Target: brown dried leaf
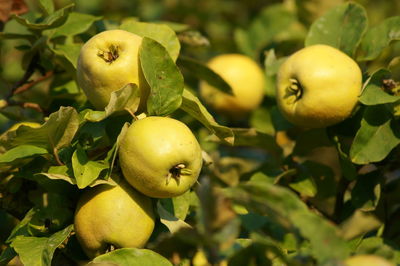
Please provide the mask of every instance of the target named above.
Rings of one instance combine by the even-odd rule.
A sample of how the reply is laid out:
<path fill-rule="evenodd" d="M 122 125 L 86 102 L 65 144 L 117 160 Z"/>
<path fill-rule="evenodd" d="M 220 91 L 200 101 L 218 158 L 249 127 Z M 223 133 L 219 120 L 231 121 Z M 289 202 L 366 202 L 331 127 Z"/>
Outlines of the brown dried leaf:
<path fill-rule="evenodd" d="M 16 14 L 18 15 L 26 13 L 28 10 L 28 8 L 24 0 L 0 0 L 0 21 L 5 22 L 8 20 L 11 15 L 12 14 Z"/>

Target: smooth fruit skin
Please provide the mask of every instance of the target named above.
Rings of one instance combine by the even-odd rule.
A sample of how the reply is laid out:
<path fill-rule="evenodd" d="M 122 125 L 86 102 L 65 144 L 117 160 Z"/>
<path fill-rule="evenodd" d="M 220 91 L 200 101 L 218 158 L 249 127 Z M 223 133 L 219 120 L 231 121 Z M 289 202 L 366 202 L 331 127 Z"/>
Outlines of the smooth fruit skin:
<path fill-rule="evenodd" d="M 256 62 L 249 57 L 239 54 L 225 54 L 214 57 L 207 63 L 208 67 L 218 74 L 232 87 L 233 95 L 225 93 L 203 81 L 200 82 L 200 95 L 205 102 L 218 112 L 233 116 L 242 116 L 258 107 L 262 101 L 264 96 L 265 76 L 262 70 Z"/>
<path fill-rule="evenodd" d="M 74 226 L 77 238 L 88 257 L 93 258 L 106 252 L 110 245 L 112 245 L 117 248 L 134 247 L 140 248 L 144 246 L 153 232 L 155 221 L 151 200 L 133 189 L 129 184 L 121 183 L 116 186 L 104 185 L 99 185 L 86 191 L 79 200 L 75 214 L 74 221 Z"/>
<path fill-rule="evenodd" d="M 196 138 L 188 127 L 183 123 L 172 118 L 164 117 L 151 116 L 136 121 L 129 127 L 119 146 L 119 159 L 121 168 L 124 176 L 129 183 L 138 190 L 149 197 L 160 198 L 174 197 L 185 193 L 196 182 L 202 167 L 202 150 Z M 177 177 L 173 173 L 180 173 Z"/>
<path fill-rule="evenodd" d="M 340 122 L 350 116 L 358 101 L 358 97 L 361 92 L 362 84 L 362 74 L 360 68 L 354 60 L 339 50 L 335 48 L 325 45 L 312 45 L 298 51 L 289 57 L 280 67 L 277 78 L 277 103 L 282 113 L 290 122 L 299 126 L 310 128 L 323 128 Z"/>
<path fill-rule="evenodd" d="M 352 257 L 351 257 L 346 260 L 345 261 L 345 266 L 394 266 L 394 264 L 381 257 L 374 255 L 356 255 Z"/>
<path fill-rule="evenodd" d="M 135 83 L 141 89 L 141 102 L 143 103 L 147 97 L 149 89 L 147 82 L 146 82 L 140 67 L 138 53 L 142 38 L 135 34 L 122 30 L 108 30 L 95 35 L 85 43 L 81 49 L 77 66 L 77 80 L 80 87 L 82 88 L 88 99 L 96 109 L 103 109 L 108 103 L 112 92 L 121 88 L 129 83 Z"/>

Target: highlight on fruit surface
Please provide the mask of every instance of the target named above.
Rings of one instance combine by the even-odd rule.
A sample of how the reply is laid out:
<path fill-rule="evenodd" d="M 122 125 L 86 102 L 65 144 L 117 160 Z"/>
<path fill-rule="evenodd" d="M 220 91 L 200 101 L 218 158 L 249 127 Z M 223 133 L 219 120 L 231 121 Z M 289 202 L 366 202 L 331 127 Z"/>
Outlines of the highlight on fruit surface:
<path fill-rule="evenodd" d="M 188 127 L 180 121 L 175 119 L 166 117 L 151 116 L 133 122 L 122 139 L 119 145 L 119 158 L 121 169 L 126 180 L 139 191 L 150 197 L 161 198 L 175 197 L 184 193 L 191 188 L 196 181 L 200 173 L 202 165 L 202 150 L 196 138 Z"/>
<path fill-rule="evenodd" d="M 251 58 L 240 54 L 223 54 L 213 58 L 207 63 L 208 67 L 221 76 L 232 88 L 233 95 L 230 95 L 209 84 L 205 81 L 200 81 L 200 94 L 203 100 L 215 110 L 218 112 L 231 116 L 242 116 L 258 107 L 261 103 L 263 99 L 265 90 L 265 76 L 260 66 Z"/>
<path fill-rule="evenodd" d="M 321 128 L 336 124 L 344 120 L 350 116 L 357 105 L 362 86 L 362 73 L 357 63 L 350 57 L 341 51 L 328 45 L 321 45 L 319 44 L 306 47 L 294 53 L 280 66 L 277 78 L 277 89 L 276 98 L 279 109 L 287 120 L 296 125 L 308 128 Z"/>
<path fill-rule="evenodd" d="M 108 30 L 97 34 L 87 41 L 81 49 L 78 60 L 77 67 L 77 80 L 78 84 L 83 90 L 91 104 L 97 109 L 103 109 L 109 102 L 111 93 L 130 83 L 136 84 L 140 90 L 141 105 L 144 105 L 149 92 L 149 88 L 141 70 L 138 53 L 142 41 L 142 37 L 130 32 L 123 30 Z"/>
<path fill-rule="evenodd" d="M 139 248 L 144 246 L 150 237 L 153 231 L 155 223 L 151 199 L 134 190 L 130 185 L 123 181 L 116 186 L 106 185 L 108 184 L 99 185 L 86 191 L 79 200 L 75 214 L 74 221 L 74 226 L 77 238 L 82 248 L 89 258 L 93 258 L 99 255 L 116 248 Z"/>

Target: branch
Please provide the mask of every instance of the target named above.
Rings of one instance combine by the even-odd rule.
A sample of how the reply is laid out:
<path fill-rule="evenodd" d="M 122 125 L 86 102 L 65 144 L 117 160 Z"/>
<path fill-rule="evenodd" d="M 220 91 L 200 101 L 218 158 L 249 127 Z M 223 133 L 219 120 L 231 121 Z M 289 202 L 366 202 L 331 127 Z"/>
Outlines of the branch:
<path fill-rule="evenodd" d="M 18 87 L 13 90 L 12 95 L 15 95 L 23 92 L 29 89 L 35 85 L 39 83 L 52 76 L 53 75 L 53 71 L 48 71 L 48 72 L 44 74 L 44 75 L 40 77 L 35 80 L 31 81 L 27 81 L 22 85 Z"/>

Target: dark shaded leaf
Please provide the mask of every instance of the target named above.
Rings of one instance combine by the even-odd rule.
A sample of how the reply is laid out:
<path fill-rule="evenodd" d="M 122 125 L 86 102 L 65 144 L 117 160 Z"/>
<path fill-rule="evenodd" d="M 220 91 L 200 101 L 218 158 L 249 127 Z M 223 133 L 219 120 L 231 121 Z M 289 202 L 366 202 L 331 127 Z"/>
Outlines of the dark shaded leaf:
<path fill-rule="evenodd" d="M 13 18 L 19 23 L 33 30 L 43 30 L 57 27 L 63 24 L 66 20 L 68 16 L 69 12 L 71 12 L 75 4 L 70 4 L 58 10 L 45 18 L 42 22 L 38 23 L 32 22 L 27 19 L 17 15 L 13 15 Z"/>

